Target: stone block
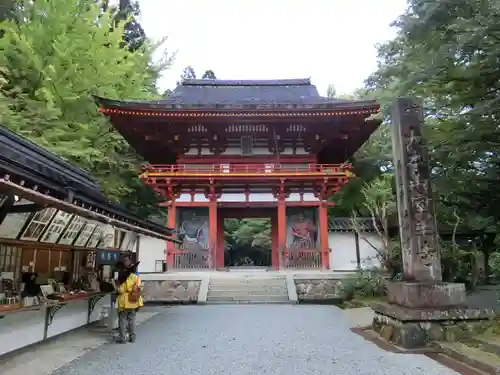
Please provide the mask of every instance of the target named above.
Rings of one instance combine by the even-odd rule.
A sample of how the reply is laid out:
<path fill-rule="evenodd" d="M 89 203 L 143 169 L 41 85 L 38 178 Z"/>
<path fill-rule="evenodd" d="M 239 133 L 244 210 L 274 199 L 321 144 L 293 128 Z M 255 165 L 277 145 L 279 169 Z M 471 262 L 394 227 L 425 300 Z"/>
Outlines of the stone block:
<path fill-rule="evenodd" d="M 297 296 L 299 301 L 315 301 L 338 300 L 342 297 L 342 281 L 334 279 L 296 279 L 295 282 Z"/>
<path fill-rule="evenodd" d="M 375 313 L 395 319 L 402 322 L 419 321 L 423 322 L 444 321 L 457 321 L 480 320 L 488 320 L 495 316 L 495 310 L 489 309 L 463 308 L 464 307 L 435 309 L 423 308 L 411 308 L 385 303 L 380 303 L 372 303 L 371 306 Z"/>
<path fill-rule="evenodd" d="M 143 296 L 145 302 L 179 303 L 190 302 L 197 302 L 201 281 L 195 280 L 143 280 Z"/>
<path fill-rule="evenodd" d="M 466 294 L 465 285 L 460 283 L 436 282 L 424 282 L 388 281 L 387 285 L 388 303 L 411 308 L 435 308 L 462 307 L 466 305 Z"/>
<path fill-rule="evenodd" d="M 372 329 L 387 340 L 407 349 L 412 349 L 426 346 L 432 341 L 453 341 L 462 339 L 485 332 L 491 319 L 496 313 L 490 309 L 477 309 L 455 308 L 435 310 L 431 309 L 415 309 L 384 303 L 374 303 L 372 307 L 374 311 Z"/>

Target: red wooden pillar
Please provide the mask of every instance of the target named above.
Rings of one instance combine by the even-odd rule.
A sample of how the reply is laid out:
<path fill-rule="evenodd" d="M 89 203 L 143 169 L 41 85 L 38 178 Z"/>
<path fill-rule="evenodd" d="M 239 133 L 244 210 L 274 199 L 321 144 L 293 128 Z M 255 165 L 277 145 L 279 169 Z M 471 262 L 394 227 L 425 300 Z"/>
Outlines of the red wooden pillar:
<path fill-rule="evenodd" d="M 174 259 L 175 243 L 168 241 L 166 247 L 166 257 L 167 265 L 168 269 L 172 268 L 174 264 Z M 176 210 L 175 203 L 172 202 L 170 206 L 168 208 L 167 215 L 168 213 L 167 221 L 167 225 L 168 227 L 176 229 L 176 214 L 177 214 Z"/>
<path fill-rule="evenodd" d="M 218 238 L 217 231 L 218 233 L 217 207 L 217 203 L 215 197 L 212 197 L 208 207 L 209 209 L 209 248 L 211 259 L 211 267 L 214 268 L 218 265 Z"/>
<path fill-rule="evenodd" d="M 285 199 L 283 195 L 278 197 L 277 212 L 277 220 L 278 242 L 277 250 L 278 252 L 278 268 L 285 266 L 281 263 L 284 258 L 283 254 L 285 250 L 286 246 L 286 210 Z"/>
<path fill-rule="evenodd" d="M 328 241 L 328 232 L 327 209 L 327 205 L 322 201 L 318 209 L 319 211 L 319 233 L 320 245 L 322 257 L 322 268 L 326 269 L 330 269 L 330 253 Z"/>
<path fill-rule="evenodd" d="M 280 264 L 279 242 L 278 237 L 277 216 L 275 212 L 271 217 L 271 238 L 272 254 L 271 263 L 272 269 L 276 269 L 275 270 L 279 269 L 280 265 Z"/>
<path fill-rule="evenodd" d="M 221 216 L 221 212 L 218 212 L 217 217 L 218 226 L 217 229 L 217 245 L 215 267 L 218 268 L 224 268 L 225 264 L 224 265 L 225 260 L 224 258 L 225 254 L 224 249 L 225 245 L 224 228 L 224 218 L 222 214 Z"/>

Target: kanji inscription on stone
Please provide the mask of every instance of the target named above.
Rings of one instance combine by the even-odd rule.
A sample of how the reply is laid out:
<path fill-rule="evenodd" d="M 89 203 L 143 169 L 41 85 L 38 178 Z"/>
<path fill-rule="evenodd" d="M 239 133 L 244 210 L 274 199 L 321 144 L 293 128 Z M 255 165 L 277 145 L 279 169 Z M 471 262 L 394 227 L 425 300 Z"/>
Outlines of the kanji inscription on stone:
<path fill-rule="evenodd" d="M 442 281 L 441 264 L 432 197 L 428 159 L 428 148 L 422 133 L 424 122 L 421 104 L 410 98 L 399 98 L 395 103 L 391 113 L 393 129 L 393 149 L 396 180 L 399 227 L 402 250 L 404 277 L 405 281 Z"/>

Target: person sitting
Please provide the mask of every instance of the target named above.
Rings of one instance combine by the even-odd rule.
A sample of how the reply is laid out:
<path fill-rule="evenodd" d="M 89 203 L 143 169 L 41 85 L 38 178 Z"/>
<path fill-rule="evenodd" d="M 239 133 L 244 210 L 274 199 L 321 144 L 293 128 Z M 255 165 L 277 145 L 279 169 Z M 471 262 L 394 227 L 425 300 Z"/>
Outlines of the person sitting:
<path fill-rule="evenodd" d="M 119 324 L 119 336 L 118 343 L 125 343 L 127 334 L 130 342 L 135 342 L 136 338 L 136 316 L 137 310 L 143 306 L 143 300 L 141 294 L 141 282 L 140 278 L 137 274 L 137 267 L 139 263 L 138 262 L 126 268 L 124 272 L 120 275 L 118 280 L 119 286 L 117 292 L 118 296 L 117 300 L 117 304 Z"/>

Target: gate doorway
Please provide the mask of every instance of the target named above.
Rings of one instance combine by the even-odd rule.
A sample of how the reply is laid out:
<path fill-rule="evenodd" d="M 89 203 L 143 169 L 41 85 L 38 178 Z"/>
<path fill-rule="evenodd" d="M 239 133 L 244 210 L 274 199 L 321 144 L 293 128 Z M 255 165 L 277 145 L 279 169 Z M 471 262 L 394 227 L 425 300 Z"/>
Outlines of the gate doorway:
<path fill-rule="evenodd" d="M 245 218 L 241 219 L 235 218 L 229 218 L 224 220 L 224 231 L 225 235 L 224 252 L 224 267 L 271 267 L 272 263 L 272 231 L 270 218 Z"/>
<path fill-rule="evenodd" d="M 270 267 L 278 264 L 277 239 L 277 212 L 276 208 L 264 208 L 260 207 L 242 208 L 225 207 L 218 209 L 218 219 L 219 223 L 218 238 L 218 248 L 224 247 L 224 267 Z"/>

